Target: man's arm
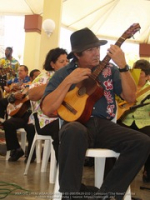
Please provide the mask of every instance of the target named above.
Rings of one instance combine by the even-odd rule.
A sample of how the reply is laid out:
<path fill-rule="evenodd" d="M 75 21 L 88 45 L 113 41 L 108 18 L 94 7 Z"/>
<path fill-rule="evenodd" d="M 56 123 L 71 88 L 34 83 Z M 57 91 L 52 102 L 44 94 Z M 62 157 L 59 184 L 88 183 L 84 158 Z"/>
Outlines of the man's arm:
<path fill-rule="evenodd" d="M 122 92 L 121 97 L 128 102 L 131 103 L 135 102 L 136 98 L 136 85 L 132 76 L 129 71 L 125 72 L 121 72 L 120 74 L 122 86 Z M 126 62 L 125 58 L 124 53 L 119 47 L 115 45 L 111 45 L 111 46 L 108 50 L 108 54 L 120 69 L 124 68 L 127 63 Z"/>
<path fill-rule="evenodd" d="M 28 94 L 30 100 L 33 101 L 37 101 L 41 99 L 44 93 L 45 89 L 47 85 L 47 83 L 45 84 L 43 84 L 33 88 L 29 89 Z"/>
<path fill-rule="evenodd" d="M 91 70 L 87 68 L 77 68 L 63 80 L 60 84 L 54 91 L 50 93 L 44 98 L 42 102 L 41 107 L 42 110 L 45 115 L 49 116 L 53 113 L 59 108 L 69 89 L 72 84 L 75 84 L 83 80 L 88 78 L 91 73 Z"/>
<path fill-rule="evenodd" d="M 136 85 L 134 81 L 132 76 L 129 71 L 128 72 L 122 73 L 121 73 L 120 77 L 121 75 L 122 90 L 121 97 L 125 100 L 130 103 L 134 103 L 136 100 Z"/>

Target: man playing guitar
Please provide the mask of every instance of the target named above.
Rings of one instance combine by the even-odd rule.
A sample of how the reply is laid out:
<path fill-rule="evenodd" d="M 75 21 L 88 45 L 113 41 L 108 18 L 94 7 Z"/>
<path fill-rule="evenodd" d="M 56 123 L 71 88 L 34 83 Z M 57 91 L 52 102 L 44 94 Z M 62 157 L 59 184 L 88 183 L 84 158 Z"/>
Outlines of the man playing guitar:
<path fill-rule="evenodd" d="M 18 69 L 18 77 L 15 78 L 8 81 L 7 84 L 9 86 L 5 86 L 5 90 L 6 90 L 8 94 L 7 95 L 5 98 L 0 99 L 0 122 L 2 123 L 4 120 L 6 112 L 6 109 L 9 102 L 8 101 L 9 97 L 10 98 L 10 100 L 13 95 L 15 99 L 21 99 L 23 95 L 23 94 L 19 93 L 21 94 L 14 94 L 11 92 L 19 90 L 19 91 L 24 87 L 22 86 L 30 82 L 30 77 L 28 75 L 28 70 L 27 66 L 23 65 L 20 65 Z"/>
<path fill-rule="evenodd" d="M 28 124 L 28 120 L 31 113 L 31 108 L 29 99 L 28 99 L 23 103 L 25 104 L 24 111 L 20 112 L 19 114 L 17 113 L 14 115 L 7 119 L 2 123 L 5 134 L 6 144 L 7 150 L 11 150 L 10 158 L 7 160 L 13 162 L 18 160 L 18 159 L 24 155 L 24 153 L 20 146 L 17 136 L 17 129 L 22 128 L 23 128 L 26 130 L 27 134 L 28 145 L 28 149 L 30 149 L 34 136 L 35 132 L 34 125 L 32 124 Z M 12 96 L 12 98 L 9 97 L 3 98 L 7 100 L 8 101 L 4 103 L 7 105 L 5 108 L 7 107 L 7 112 L 8 110 L 8 105 L 15 104 L 20 100 L 20 102 L 24 101 L 24 94 L 23 90 L 27 88 L 27 89 L 33 78 L 35 78 L 34 74 L 36 74 L 36 77 L 40 72 L 40 71 L 36 69 L 31 71 L 30 74 L 30 78 L 28 75 L 28 68 L 25 66 L 20 66 L 18 72 L 19 75 L 18 80 L 21 80 L 22 85 L 21 85 L 17 88 L 22 90 L 19 90 L 13 94 L 11 94 Z M 9 103 L 9 102 L 13 100 L 13 103 Z M 3 109 L 4 111 L 4 107 L 3 105 Z M 24 75 L 24 80 L 23 78 Z M 0 108 L 1 110 L 1 106 Z"/>
<path fill-rule="evenodd" d="M 149 121 L 150 113 L 150 63 L 146 60 L 142 59 L 135 61 L 133 68 L 136 69 L 141 69 L 140 77 L 139 80 L 137 88 L 138 88 L 136 100 L 135 105 L 135 106 L 131 107 L 136 109 L 131 109 L 126 112 L 125 115 L 118 120 L 118 123 L 123 126 L 126 127 L 136 130 L 140 131 L 140 132 L 149 136 L 150 138 L 150 119 Z M 150 184 L 150 154 L 144 165 L 143 180 L 143 182 L 149 182 Z"/>

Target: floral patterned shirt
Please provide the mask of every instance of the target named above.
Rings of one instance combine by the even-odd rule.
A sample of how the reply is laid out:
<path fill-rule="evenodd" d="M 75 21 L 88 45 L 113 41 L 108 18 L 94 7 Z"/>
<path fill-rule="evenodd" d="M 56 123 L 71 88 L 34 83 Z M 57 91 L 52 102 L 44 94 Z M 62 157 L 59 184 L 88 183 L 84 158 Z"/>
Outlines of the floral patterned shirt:
<path fill-rule="evenodd" d="M 44 115 L 40 107 L 41 100 L 37 100 L 39 101 L 30 101 L 31 103 L 32 113 L 29 120 L 29 123 L 32 123 L 34 119 L 33 117 L 33 113 L 37 112 L 37 115 L 39 120 L 40 128 L 42 128 L 46 125 L 57 119 L 58 118 L 49 118 L 48 116 Z M 48 82 L 52 76 L 53 74 L 53 72 L 44 71 L 40 73 L 35 79 L 32 83 L 30 87 L 31 88 L 36 87 L 42 85 L 46 83 L 48 83 Z"/>
<path fill-rule="evenodd" d="M 0 59 L 0 66 L 4 67 L 2 68 L 4 69 L 9 68 L 13 70 L 17 75 L 18 72 L 18 68 L 20 65 L 18 61 L 17 59 L 16 61 L 16 59 L 12 57 L 11 61 L 8 59 L 4 57 Z M 7 72 L 7 79 L 10 79 L 14 77 L 15 76 L 11 74 L 11 70 L 8 74 Z"/>
<path fill-rule="evenodd" d="M 117 66 L 112 65 L 114 64 L 109 63 L 98 76 L 98 80 L 103 89 L 104 94 L 94 105 L 92 111 L 92 116 L 104 118 L 111 120 L 115 117 L 116 113 L 116 106 L 115 95 L 116 93 L 119 97 L 122 91 L 121 81 L 120 77 L 120 73 Z M 67 76 L 75 69 L 78 67 L 74 61 L 74 59 L 71 63 L 55 72 L 54 76 L 52 77 L 47 86 L 44 95 L 44 97 L 50 93 L 58 87 L 58 86 L 65 78 Z M 70 86 L 70 90 L 74 89 L 75 85 Z"/>

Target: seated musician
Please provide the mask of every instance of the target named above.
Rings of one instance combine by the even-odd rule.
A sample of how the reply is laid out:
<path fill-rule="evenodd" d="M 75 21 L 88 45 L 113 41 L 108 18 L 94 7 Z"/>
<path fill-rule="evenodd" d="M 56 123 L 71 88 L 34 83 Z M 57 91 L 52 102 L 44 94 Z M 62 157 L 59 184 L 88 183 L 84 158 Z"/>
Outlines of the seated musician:
<path fill-rule="evenodd" d="M 17 93 L 15 97 L 14 91 L 15 93 L 18 89 L 19 92 L 24 86 L 23 84 L 29 83 L 30 81 L 30 77 L 28 75 L 28 68 L 24 65 L 20 65 L 18 69 L 18 77 L 17 77 L 13 79 L 9 80 L 7 84 L 9 86 L 5 86 L 5 89 L 7 93 L 7 96 L 4 98 L 0 99 L 0 124 L 1 126 L 5 118 L 6 110 L 8 103 L 8 101 L 10 101 L 16 98 L 19 99 L 21 99 L 23 95 L 20 92 L 19 96 Z"/>
<path fill-rule="evenodd" d="M 18 105 L 22 105 L 21 103 L 23 102 L 23 106 L 20 107 L 20 110 L 17 112 L 14 111 L 15 114 L 11 115 L 12 116 L 3 122 L 3 126 L 5 133 L 5 135 L 7 150 L 11 150 L 10 158 L 7 160 L 13 162 L 18 160 L 19 158 L 23 156 L 25 152 L 24 152 L 20 146 L 17 136 L 17 129 L 22 128 L 26 129 L 27 134 L 28 146 L 28 150 L 27 154 L 29 152 L 31 147 L 35 132 L 34 125 L 32 124 L 28 124 L 29 117 L 31 113 L 31 110 L 30 101 L 26 94 L 26 96 L 22 98 L 24 99 L 19 98 L 17 98 L 17 103 L 20 102 L 20 104 L 16 104 L 15 104 L 16 100 L 14 103 L 9 103 L 7 107 L 7 112 L 8 110 L 9 105 L 11 106 L 12 104 L 17 105 L 13 107 L 16 108 L 16 110 Z M 40 71 L 36 69 L 37 70 L 33 70 L 30 72 L 30 76 L 31 80 L 37 76 L 39 75 Z M 22 67 L 21 70 L 26 72 L 27 67 Z M 29 87 L 28 87 L 24 89 L 24 91 L 28 92 Z M 16 93 L 25 94 L 25 92 L 20 92 L 17 91 Z M 31 83 L 30 82 L 26 82 L 27 86 Z M 34 155 L 34 158 L 32 159 L 34 162 L 35 157 L 35 153 Z M 14 95 L 16 99 L 16 97 L 18 95 Z M 19 102 L 18 99 L 20 100 Z"/>
<path fill-rule="evenodd" d="M 150 81 L 149 83 L 150 77 L 150 63 L 146 60 L 143 59 L 136 61 L 133 68 L 136 69 L 141 69 L 140 78 L 139 77 L 138 87 L 138 91 L 137 91 L 138 98 L 136 98 L 136 105 L 140 105 L 141 103 L 141 108 L 140 106 L 127 114 L 126 114 L 119 119 L 121 120 L 118 120 L 118 123 L 123 126 L 128 127 L 132 129 L 137 130 L 149 136 L 150 137 Z M 143 181 L 146 182 L 150 182 L 150 156 L 149 156 L 144 166 Z M 139 92 L 146 90 L 142 93 L 144 94 L 138 95 L 138 94 Z M 149 103 L 148 105 L 145 104 Z"/>
<path fill-rule="evenodd" d="M 98 39 L 94 33 L 89 28 L 85 28 L 72 33 L 70 38 L 72 50 L 68 56 L 68 58 L 73 60 L 68 65 L 56 71 L 46 87 L 41 107 L 44 114 L 50 116 L 54 111 L 58 110 L 58 114 L 65 120 L 59 132 L 59 139 L 60 141 L 58 159 L 59 167 L 59 191 L 63 193 L 62 200 L 83 198 L 95 200 L 110 199 L 122 200 L 125 193 L 128 187 L 143 165 L 149 154 L 150 150 L 150 139 L 149 137 L 134 130 L 120 126 L 110 121 L 115 117 L 116 111 L 115 94 L 119 95 L 125 100 L 131 103 L 135 101 L 136 86 L 130 73 L 125 58 L 123 51 L 116 45 L 111 45 L 108 51 L 106 59 L 100 62 L 100 46 L 106 44 L 106 41 Z M 121 154 L 120 155 L 115 164 L 114 168 L 109 172 L 102 185 L 99 189 L 84 186 L 81 182 L 86 151 L 89 147 L 94 148 L 105 148 L 113 150 Z M 117 66 L 105 62 L 111 58 Z M 122 38 L 120 38 L 116 44 L 120 44 Z M 97 81 L 101 87 L 97 86 Z M 99 95 L 96 100 L 96 95 Z M 86 103 L 86 97 L 88 98 Z M 93 92 L 95 88 L 95 93 Z M 92 93 L 92 95 L 87 96 Z M 85 196 L 85 191 L 87 195 Z"/>
<path fill-rule="evenodd" d="M 44 91 L 49 80 L 51 78 L 55 71 L 56 71 L 68 64 L 67 53 L 65 49 L 59 48 L 54 48 L 56 49 L 51 49 L 47 54 L 43 67 L 44 71 L 34 80 L 30 87 L 29 92 L 29 98 L 31 101 L 32 109 L 32 113 L 34 114 L 35 118 L 33 119 L 35 123 L 38 134 L 43 135 L 49 135 L 51 136 L 53 140 L 53 144 L 55 152 L 56 157 L 57 159 L 59 141 L 58 136 L 59 126 L 59 122 L 57 117 L 55 116 L 51 116 L 51 118 L 50 118 L 43 114 L 43 113 L 40 107 L 41 99 L 44 93 Z M 31 120 L 32 122 L 32 119 L 32 115 Z"/>

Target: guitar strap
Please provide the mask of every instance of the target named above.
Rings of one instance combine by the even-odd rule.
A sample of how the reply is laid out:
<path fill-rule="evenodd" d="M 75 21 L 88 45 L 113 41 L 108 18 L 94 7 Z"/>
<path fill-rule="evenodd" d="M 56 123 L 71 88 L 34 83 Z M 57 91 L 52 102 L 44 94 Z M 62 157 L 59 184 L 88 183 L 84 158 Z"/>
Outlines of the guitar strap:
<path fill-rule="evenodd" d="M 134 105 L 129 108 L 129 110 L 126 110 L 123 115 L 119 118 L 119 121 L 121 121 L 125 118 L 127 114 L 134 112 L 137 108 L 145 106 L 150 104 L 150 102 L 148 103 L 141 103 L 137 105 Z"/>

